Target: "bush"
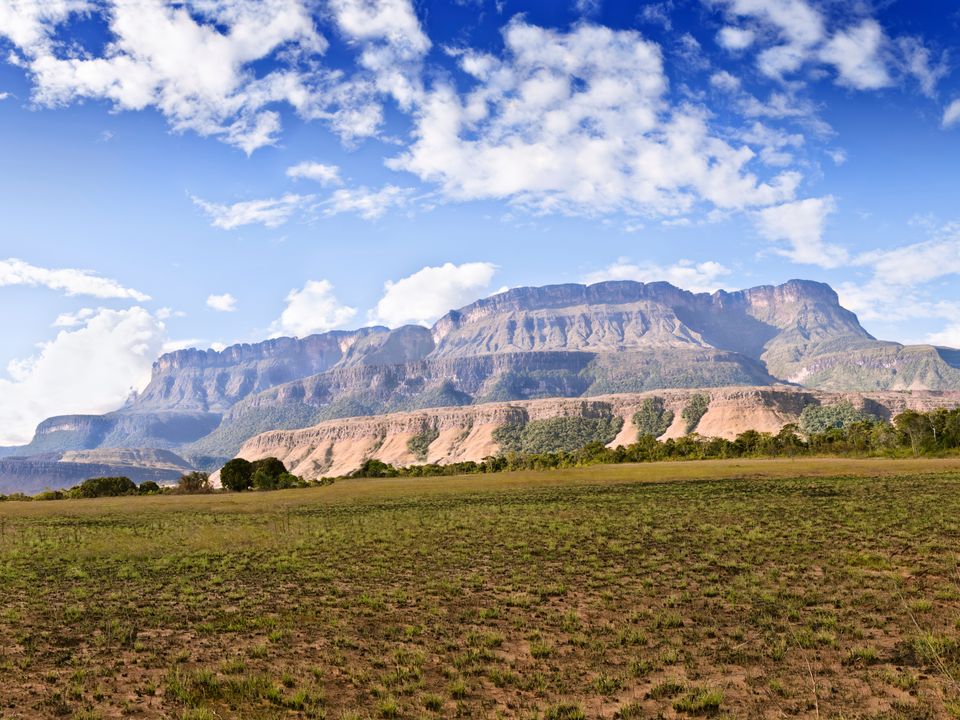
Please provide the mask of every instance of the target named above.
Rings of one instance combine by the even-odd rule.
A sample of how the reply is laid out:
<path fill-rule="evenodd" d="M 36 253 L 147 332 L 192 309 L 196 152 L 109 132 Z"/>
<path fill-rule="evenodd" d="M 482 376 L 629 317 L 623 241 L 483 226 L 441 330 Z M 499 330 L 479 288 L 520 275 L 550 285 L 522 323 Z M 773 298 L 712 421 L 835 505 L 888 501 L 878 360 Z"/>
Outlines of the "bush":
<path fill-rule="evenodd" d="M 689 434 L 694 432 L 703 416 L 705 415 L 709 407 L 710 397 L 696 392 L 690 399 L 682 411 L 681 414 L 682 419 L 686 421 L 685 432 Z"/>
<path fill-rule="evenodd" d="M 417 460 L 423 462 L 427 460 L 430 445 L 439 437 L 439 432 L 436 428 L 431 426 L 409 439 L 407 445 L 408 450 L 415 456 Z"/>
<path fill-rule="evenodd" d="M 161 488 L 156 482 L 148 480 L 140 483 L 138 487 L 138 492 L 141 494 L 154 494 L 159 493 Z"/>
<path fill-rule="evenodd" d="M 208 473 L 195 471 L 190 473 L 182 475 L 178 482 L 178 492 L 186 494 L 205 493 L 211 491 Z"/>
<path fill-rule="evenodd" d="M 638 432 L 638 437 L 647 435 L 657 438 L 664 434 L 670 426 L 674 418 L 674 412 L 665 408 L 665 402 L 662 397 L 656 396 L 644 400 L 639 411 L 633 415 L 633 420 Z"/>
<path fill-rule="evenodd" d="M 121 476 L 117 477 L 108 477 L 92 478 L 85 480 L 78 486 L 72 489 L 71 494 L 76 497 L 85 498 L 113 497 L 130 494 L 137 491 L 137 486 L 127 477 Z"/>
<path fill-rule="evenodd" d="M 241 458 L 235 458 L 226 463 L 221 470 L 221 485 L 226 489 L 238 492 L 252 488 L 253 472 L 253 464 L 246 460 Z"/>

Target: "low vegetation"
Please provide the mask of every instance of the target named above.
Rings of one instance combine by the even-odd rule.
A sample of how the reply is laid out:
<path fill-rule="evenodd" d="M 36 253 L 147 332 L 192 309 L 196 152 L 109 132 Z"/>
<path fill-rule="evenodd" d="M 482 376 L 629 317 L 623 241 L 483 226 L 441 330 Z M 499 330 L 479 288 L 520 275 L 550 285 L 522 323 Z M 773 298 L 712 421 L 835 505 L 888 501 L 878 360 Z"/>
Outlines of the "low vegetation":
<path fill-rule="evenodd" d="M 586 418 L 582 417 L 558 417 L 531 421 L 522 424 L 511 424 L 503 426 L 494 431 L 494 439 L 500 446 L 502 451 L 529 454 L 564 452 L 574 451 L 592 443 L 606 444 L 613 441 L 622 428 L 623 422 L 619 417 Z"/>
<path fill-rule="evenodd" d="M 689 434 L 695 431 L 700 421 L 709 408 L 710 397 L 700 393 L 696 393 L 690 397 L 687 403 L 681 413 L 681 417 L 685 422 L 685 432 Z"/>
<path fill-rule="evenodd" d="M 960 530 L 960 461 L 953 459 L 795 459 L 656 463 L 452 478 L 343 481 L 332 486 L 265 493 L 188 494 L 0 504 L 0 715 L 12 718 L 243 718 L 253 720 L 288 718 L 543 718 L 849 717 L 900 720 L 955 717 L 960 707 L 960 580 L 955 549 Z"/>

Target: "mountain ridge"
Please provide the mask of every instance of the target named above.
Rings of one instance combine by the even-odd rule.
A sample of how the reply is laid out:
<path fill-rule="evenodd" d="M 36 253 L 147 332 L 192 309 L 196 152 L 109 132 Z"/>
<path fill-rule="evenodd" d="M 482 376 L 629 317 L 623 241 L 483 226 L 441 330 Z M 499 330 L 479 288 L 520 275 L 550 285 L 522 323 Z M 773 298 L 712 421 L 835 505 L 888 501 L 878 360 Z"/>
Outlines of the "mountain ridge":
<path fill-rule="evenodd" d="M 827 283 L 796 279 L 781 284 L 697 294 L 663 282 L 616 281 L 515 288 L 449 311 L 428 328 L 411 324 L 392 329 L 376 326 L 230 346 L 220 351 L 187 349 L 165 354 L 155 361 L 150 383 L 121 408 L 101 416 L 64 416 L 44 420 L 28 447 L 0 449 L 0 456 L 108 448 L 157 448 L 175 451 L 200 467 L 210 467 L 235 453 L 246 439 L 269 429 L 296 429 L 339 418 L 497 402 L 644 392 L 657 389 L 795 385 L 827 391 L 960 390 L 960 351 L 930 346 L 909 346 L 873 339 Z"/>

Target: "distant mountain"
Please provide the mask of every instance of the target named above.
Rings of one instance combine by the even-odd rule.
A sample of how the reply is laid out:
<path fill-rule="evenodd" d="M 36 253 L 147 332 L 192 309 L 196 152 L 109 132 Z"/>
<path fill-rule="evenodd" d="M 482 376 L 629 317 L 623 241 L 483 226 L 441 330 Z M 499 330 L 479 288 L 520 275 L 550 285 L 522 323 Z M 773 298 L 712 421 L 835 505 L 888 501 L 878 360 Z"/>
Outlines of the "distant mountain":
<path fill-rule="evenodd" d="M 929 346 L 906 346 L 870 337 L 827 284 L 794 279 L 780 286 L 764 286 L 736 292 L 692 293 L 666 283 L 608 282 L 588 286 L 573 284 L 514 289 L 449 312 L 432 327 L 375 327 L 233 346 L 222 351 L 183 350 L 164 355 L 155 363 L 151 383 L 124 407 L 104 416 L 66 416 L 43 421 L 29 446 L 5 450 L 20 455 L 101 448 L 158 448 L 174 450 L 196 466 L 211 467 L 235 453 L 244 441 L 263 430 L 305 428 L 324 420 L 427 408 L 556 397 L 582 397 L 673 388 L 792 385 L 831 391 L 960 390 L 960 352 Z"/>

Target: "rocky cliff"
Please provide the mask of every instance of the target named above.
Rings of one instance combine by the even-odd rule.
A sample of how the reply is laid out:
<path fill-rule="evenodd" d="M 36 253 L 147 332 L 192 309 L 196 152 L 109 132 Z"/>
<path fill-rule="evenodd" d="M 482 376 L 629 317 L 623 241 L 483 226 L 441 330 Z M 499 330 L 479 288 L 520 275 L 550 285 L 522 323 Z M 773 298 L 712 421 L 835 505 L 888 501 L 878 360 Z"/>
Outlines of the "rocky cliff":
<path fill-rule="evenodd" d="M 960 392 L 912 392 L 834 393 L 789 387 L 764 388 L 744 387 L 701 390 L 672 390 L 633 394 L 615 394 L 588 399 L 560 398 L 437 409 L 328 421 L 303 429 L 265 432 L 246 441 L 238 453 L 249 461 L 271 456 L 280 458 L 293 472 L 312 478 L 343 475 L 357 468 L 365 459 L 374 458 L 399 466 L 425 461 L 443 463 L 481 460 L 502 450 L 494 438 L 496 428 L 562 416 L 621 418 L 623 427 L 610 446 L 634 443 L 638 433 L 632 419 L 646 398 L 656 395 L 664 398 L 666 407 L 674 412 L 674 421 L 663 437 L 679 437 L 687 432 L 681 414 L 691 395 L 704 392 L 710 395 L 709 407 L 695 429 L 702 436 L 732 438 L 748 429 L 775 433 L 788 423 L 798 423 L 803 408 L 812 404 L 832 404 L 846 400 L 876 416 L 888 419 L 908 408 L 927 411 L 938 407 L 960 407 Z M 418 437 L 432 437 L 425 460 L 410 449 L 410 441 Z"/>
<path fill-rule="evenodd" d="M 764 286 L 736 292 L 692 293 L 665 283 L 609 282 L 587 286 L 573 284 L 511 290 L 449 312 L 432 327 L 370 328 L 238 345 L 219 351 L 183 350 L 160 357 L 148 387 L 121 409 L 104 416 L 68 416 L 45 421 L 30 446 L 1 452 L 23 454 L 114 447 L 175 449 L 200 467 L 212 467 L 236 452 L 247 438 L 267 430 L 303 428 L 328 420 L 431 408 L 547 398 L 574 398 L 675 388 L 768 387 L 786 383 L 825 391 L 960 390 L 960 352 L 879 341 L 869 335 L 828 285 L 796 279 L 778 286 Z"/>

